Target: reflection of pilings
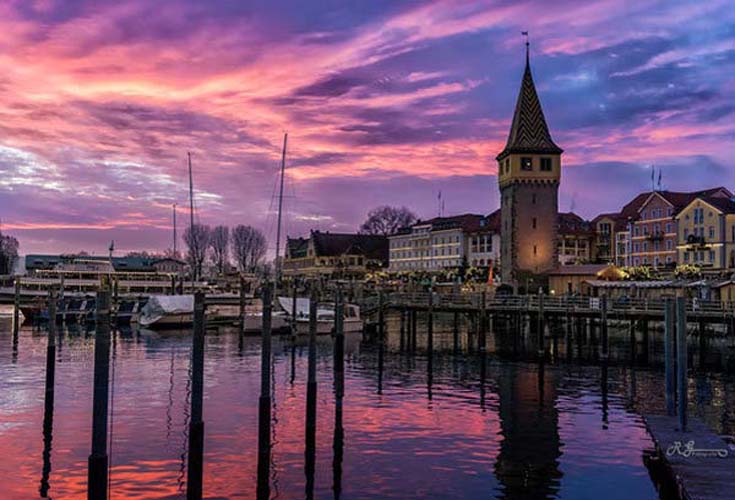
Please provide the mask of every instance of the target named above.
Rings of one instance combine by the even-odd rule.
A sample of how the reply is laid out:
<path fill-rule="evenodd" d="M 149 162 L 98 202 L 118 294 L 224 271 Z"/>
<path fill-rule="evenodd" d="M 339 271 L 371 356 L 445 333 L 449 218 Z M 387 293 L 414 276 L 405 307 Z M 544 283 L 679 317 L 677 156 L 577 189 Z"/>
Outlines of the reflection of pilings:
<path fill-rule="evenodd" d="M 434 290 L 430 287 L 428 303 L 427 334 L 427 381 L 428 397 L 430 401 L 432 398 L 433 370 L 433 335 L 434 321 L 433 300 Z"/>
<path fill-rule="evenodd" d="M 454 311 L 453 316 L 453 348 L 454 354 L 458 354 L 460 342 L 459 341 L 459 313 Z"/>
<path fill-rule="evenodd" d="M 609 353 L 608 327 L 607 322 L 607 297 L 604 293 L 600 298 L 601 316 L 600 322 L 601 338 L 601 351 L 600 356 L 603 362 L 607 361 Z"/>
<path fill-rule="evenodd" d="M 316 377 L 316 346 L 318 293 L 314 287 L 311 292 L 309 314 L 308 366 L 306 405 L 305 448 L 306 499 L 313 499 L 314 487 L 315 459 L 316 417 L 317 382 Z M 335 302 L 335 336 L 340 323 L 340 314 L 342 314 L 341 298 L 339 295 Z"/>
<path fill-rule="evenodd" d="M 107 496 L 107 487 L 108 467 L 107 442 L 109 383 L 110 327 L 110 290 L 106 287 L 97 292 L 96 305 L 96 325 L 94 371 L 93 406 L 92 447 L 88 462 L 88 500 L 105 500 Z"/>
<path fill-rule="evenodd" d="M 486 352 L 486 347 L 487 343 L 486 339 L 487 329 L 487 318 L 486 297 L 486 293 L 487 292 L 483 291 L 481 297 L 481 311 L 479 320 L 480 324 L 479 325 L 478 348 L 480 355 L 484 356 Z"/>
<path fill-rule="evenodd" d="M 608 414 L 608 365 L 606 360 L 604 360 L 601 365 L 601 387 L 602 403 L 601 407 L 602 411 L 602 428 L 607 430 L 609 421 Z"/>
<path fill-rule="evenodd" d="M 48 498 L 49 484 L 49 478 L 51 470 L 51 459 L 54 405 L 55 371 L 56 343 L 55 345 L 55 322 L 50 320 L 47 341 L 45 388 L 43 432 L 43 460 L 42 477 L 39 490 L 41 498 Z M 56 295 L 52 290 L 49 294 L 49 318 L 55 318 L 56 300 Z"/>
<path fill-rule="evenodd" d="M 338 288 L 335 309 L 335 322 L 334 357 L 334 366 L 335 378 L 343 377 L 344 373 L 344 300 L 341 288 Z"/>
<path fill-rule="evenodd" d="M 405 321 L 405 310 L 401 309 L 399 312 L 400 316 L 399 317 L 400 322 L 399 327 L 399 335 L 400 341 L 399 348 L 402 353 L 406 349 Z"/>
<path fill-rule="evenodd" d="M 382 393 L 383 374 L 384 364 L 385 334 L 384 303 L 383 291 L 379 291 L 378 318 L 378 394 Z"/>
<path fill-rule="evenodd" d="M 411 350 L 414 352 L 416 351 L 417 343 L 417 311 L 412 309 L 411 314 L 411 340 L 412 346 Z"/>
<path fill-rule="evenodd" d="M 271 420 L 270 415 L 271 398 L 270 381 L 271 351 L 271 322 L 272 304 L 271 283 L 265 283 L 262 288 L 262 320 L 263 324 L 262 331 L 261 366 L 261 391 L 259 399 L 258 436 L 258 465 L 257 496 L 258 500 L 268 500 L 270 493 L 269 483 L 270 465 L 270 450 L 271 446 L 270 439 L 271 430 L 270 425 Z"/>
<path fill-rule="evenodd" d="M 543 292 L 539 292 L 538 299 L 539 306 L 538 313 L 537 334 L 537 338 L 538 346 L 537 351 L 539 359 L 543 360 L 545 356 L 545 323 L 544 300 L 544 296 Z"/>
<path fill-rule="evenodd" d="M 14 294 L 13 322 L 12 341 L 12 361 L 14 364 L 17 360 L 18 350 L 18 341 L 20 317 L 20 279 L 16 278 L 14 286 L 15 287 Z"/>
<path fill-rule="evenodd" d="M 203 417 L 203 381 L 204 359 L 205 311 L 205 297 L 203 292 L 197 291 L 194 297 L 194 318 L 191 362 L 192 370 L 192 383 L 191 416 L 189 432 L 189 446 L 187 484 L 187 500 L 197 500 L 202 499 L 204 426 Z"/>

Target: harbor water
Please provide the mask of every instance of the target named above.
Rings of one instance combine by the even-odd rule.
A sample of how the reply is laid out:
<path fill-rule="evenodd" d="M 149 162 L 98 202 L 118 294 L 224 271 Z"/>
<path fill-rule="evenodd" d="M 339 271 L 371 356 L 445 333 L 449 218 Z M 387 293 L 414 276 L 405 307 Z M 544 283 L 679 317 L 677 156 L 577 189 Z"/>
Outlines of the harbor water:
<path fill-rule="evenodd" d="M 437 319 L 432 360 L 427 357 L 424 325 L 420 323 L 417 352 L 402 351 L 397 317 L 390 317 L 384 350 L 373 335 L 351 334 L 346 337 L 343 412 L 336 413 L 332 337 L 319 337 L 317 355 L 317 420 L 313 477 L 314 498 L 371 499 L 647 499 L 672 498 L 643 463 L 653 446 L 640 414 L 665 412 L 660 339 L 655 331 L 631 349 L 626 325 L 611 328 L 610 366 L 600 365 L 593 333 L 547 339 L 550 356 L 539 364 L 533 334 L 503 330 L 497 321 L 488 334 L 488 354 L 480 355 L 462 320 L 459 351 L 454 350 L 451 318 Z M 8 323 L 2 323 L 0 335 L 0 497 L 7 500 L 45 497 L 57 499 L 86 498 L 87 466 L 91 440 L 94 330 L 76 326 L 59 328 L 56 334 L 54 396 L 50 423 L 44 407 L 48 332 L 42 328 L 22 327 L 16 340 Z M 113 331 L 110 372 L 109 499 L 170 499 L 186 497 L 189 410 L 191 393 L 191 331 L 154 331 L 126 328 Z M 207 330 L 204 363 L 204 499 L 255 499 L 257 482 L 258 400 L 260 389 L 260 338 L 240 339 L 235 329 Z M 270 498 L 306 498 L 305 437 L 307 339 L 274 336 L 272 361 Z M 732 350 L 725 341 L 712 340 L 703 351 L 693 345 L 689 388 L 691 413 L 722 434 L 735 434 L 735 377 L 729 363 Z"/>

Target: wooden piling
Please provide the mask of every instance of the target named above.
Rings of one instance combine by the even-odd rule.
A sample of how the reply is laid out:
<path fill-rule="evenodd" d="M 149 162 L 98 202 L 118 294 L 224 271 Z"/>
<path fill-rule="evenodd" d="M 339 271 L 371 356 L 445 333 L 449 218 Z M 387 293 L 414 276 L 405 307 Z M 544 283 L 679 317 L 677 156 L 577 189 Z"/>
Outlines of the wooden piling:
<path fill-rule="evenodd" d="M 203 409 L 203 382 L 204 360 L 205 310 L 205 296 L 203 291 L 197 291 L 194 296 L 193 334 L 191 359 L 192 375 L 191 415 L 189 427 L 189 443 L 187 489 L 187 500 L 198 500 L 202 499 L 203 483 L 203 454 L 204 432 Z"/>
<path fill-rule="evenodd" d="M 105 286 L 97 293 L 96 302 L 96 327 L 94 359 L 93 412 L 91 453 L 88 460 L 88 500 L 107 500 L 108 469 L 107 440 L 108 416 L 109 386 L 110 325 L 110 290 Z"/>
<path fill-rule="evenodd" d="M 601 310 L 600 317 L 601 343 L 601 349 L 600 356 L 603 362 L 607 362 L 609 354 L 608 323 L 607 325 L 607 310 L 608 304 L 607 295 L 603 294 L 600 298 L 600 306 Z"/>
<path fill-rule="evenodd" d="M 676 389 L 675 370 L 676 362 L 675 358 L 676 354 L 676 325 L 675 320 L 676 312 L 674 299 L 670 298 L 666 298 L 664 308 L 664 355 L 665 377 L 665 396 L 667 412 L 670 416 L 675 415 L 676 398 L 675 393 Z"/>
<path fill-rule="evenodd" d="M 271 340 L 272 291 L 270 283 L 266 282 L 262 287 L 261 293 L 262 301 L 262 321 L 261 374 L 261 390 L 259 400 L 258 435 L 258 472 L 256 496 L 258 500 L 268 500 L 270 496 L 269 480 L 270 468 L 270 451 L 271 447 L 270 438 L 271 428 L 270 423 L 271 417 L 270 413 L 271 401 L 270 393 Z"/>
<path fill-rule="evenodd" d="M 41 498 L 47 498 L 49 489 L 49 479 L 51 468 L 51 458 L 53 423 L 55 382 L 55 364 L 56 352 L 55 323 L 50 321 L 47 339 L 44 409 L 43 430 L 43 452 L 42 457 L 43 461 L 42 476 L 39 491 Z M 51 290 L 49 293 L 49 318 L 55 317 L 56 294 Z"/>
<path fill-rule="evenodd" d="M 681 432 L 685 432 L 687 428 L 687 410 L 688 396 L 687 392 L 688 388 L 687 371 L 687 330 L 686 307 L 686 298 L 682 297 L 678 297 L 676 303 L 676 341 L 677 363 L 678 412 L 678 416 L 679 428 Z"/>
<path fill-rule="evenodd" d="M 486 353 L 487 339 L 486 341 L 487 329 L 487 302 L 486 291 L 483 290 L 481 294 L 481 309 L 479 321 L 478 349 L 480 355 L 484 355 Z"/>
<path fill-rule="evenodd" d="M 242 343 L 245 333 L 245 328 L 246 308 L 247 302 L 245 280 L 242 274 L 239 279 L 239 330 L 240 342 Z"/>
<path fill-rule="evenodd" d="M 434 309 L 433 287 L 430 287 L 429 292 L 427 322 L 427 346 L 428 368 L 430 375 L 433 371 L 433 349 Z"/>
<path fill-rule="evenodd" d="M 538 323 L 537 327 L 538 343 L 538 352 L 537 352 L 539 359 L 544 359 L 545 355 L 545 324 L 544 301 L 544 295 L 542 291 L 539 291 L 538 298 Z"/>
<path fill-rule="evenodd" d="M 411 321 L 411 333 L 412 351 L 415 352 L 417 347 L 417 312 L 415 309 L 411 311 L 412 318 Z"/>
<path fill-rule="evenodd" d="M 455 354 L 459 354 L 459 348 L 460 344 L 459 339 L 459 313 L 455 311 L 453 314 L 453 350 Z"/>
<path fill-rule="evenodd" d="M 335 309 L 335 323 L 334 356 L 334 370 L 336 379 L 344 376 L 344 298 L 341 287 L 338 287 L 336 292 Z"/>
<path fill-rule="evenodd" d="M 14 298 L 13 321 L 13 334 L 16 338 L 19 330 L 21 301 L 21 285 L 20 278 L 16 278 L 14 285 Z"/>
<path fill-rule="evenodd" d="M 312 499 L 314 494 L 315 448 L 317 416 L 316 346 L 317 324 L 317 306 L 319 298 L 316 288 L 312 288 L 310 297 L 309 320 L 308 363 L 306 405 L 305 444 L 306 499 Z M 338 298 L 335 302 L 335 335 L 340 322 L 337 315 L 341 309 Z"/>
<path fill-rule="evenodd" d="M 402 308 L 399 312 L 400 317 L 399 318 L 400 323 L 399 330 L 400 341 L 399 346 L 400 352 L 404 351 L 406 347 L 405 324 L 405 312 Z"/>
<path fill-rule="evenodd" d="M 379 291 L 378 304 L 378 394 L 382 394 L 383 373 L 384 367 L 385 332 L 384 309 L 384 296 L 382 290 Z"/>

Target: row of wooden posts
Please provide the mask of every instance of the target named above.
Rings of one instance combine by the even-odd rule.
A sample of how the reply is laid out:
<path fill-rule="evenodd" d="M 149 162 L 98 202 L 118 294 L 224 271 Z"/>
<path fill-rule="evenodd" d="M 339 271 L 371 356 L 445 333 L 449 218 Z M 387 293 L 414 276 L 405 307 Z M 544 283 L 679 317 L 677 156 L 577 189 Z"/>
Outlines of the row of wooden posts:
<path fill-rule="evenodd" d="M 104 288 L 97 293 L 96 329 L 94 355 L 92 436 L 91 451 L 88 461 L 88 500 L 107 500 L 110 487 L 108 448 L 111 326 L 110 319 L 110 289 Z M 201 499 L 203 492 L 203 458 L 205 427 L 203 410 L 205 338 L 206 327 L 204 293 L 196 292 L 194 299 L 193 329 L 191 359 L 192 387 L 189 430 L 189 443 L 187 481 L 187 500 Z M 271 348 L 272 286 L 268 282 L 262 286 L 261 297 L 263 306 L 261 360 L 261 384 L 258 415 L 258 480 L 256 488 L 257 498 L 265 500 L 270 497 L 271 407 Z M 305 466 L 307 498 L 313 498 L 315 462 L 317 408 L 316 348 L 318 292 L 312 289 L 310 304 L 305 429 Z M 334 447 L 335 451 L 335 475 L 341 477 L 341 464 L 343 435 L 342 420 L 342 409 L 344 393 L 344 303 L 341 290 L 337 290 L 335 304 L 334 366 L 335 413 Z M 53 423 L 56 335 L 56 321 L 49 321 L 48 328 L 44 416 L 44 468 L 40 491 L 43 497 L 49 492 L 48 476 L 50 469 L 51 430 Z M 55 318 L 56 294 L 52 291 L 48 296 L 49 318 Z M 341 480 L 335 476 L 334 487 L 339 491 Z"/>
<path fill-rule="evenodd" d="M 108 414 L 110 373 L 111 295 L 109 288 L 102 288 L 97 294 L 96 329 L 94 359 L 92 443 L 88 466 L 88 498 L 92 500 L 106 500 L 109 493 Z M 205 336 L 206 327 L 204 294 L 198 291 L 194 298 L 193 332 L 191 357 L 192 389 L 189 436 L 187 499 L 201 499 L 203 477 L 204 419 L 203 411 Z M 666 301 L 664 326 L 666 403 L 669 414 L 678 413 L 681 430 L 686 428 L 687 406 L 686 306 L 683 299 Z M 271 324 L 273 293 L 271 284 L 265 283 L 261 291 L 262 305 L 261 386 L 258 415 L 258 470 L 257 499 L 267 499 L 269 495 L 271 416 Z M 307 498 L 312 498 L 314 483 L 317 385 L 316 376 L 316 344 L 318 291 L 312 289 L 310 303 L 305 428 L 305 464 Z M 344 298 L 339 287 L 335 295 L 334 363 L 335 417 L 339 424 L 339 432 L 335 426 L 335 443 L 342 443 L 342 402 L 344 394 Z M 48 489 L 48 465 L 53 414 L 55 360 L 55 321 L 49 323 L 46 371 L 44 425 L 44 479 L 40 490 Z M 406 308 L 400 311 L 400 335 L 401 349 L 416 351 L 417 338 L 418 310 Z M 386 325 L 384 296 L 380 293 L 378 311 L 378 363 L 379 391 L 382 386 Z M 434 314 L 432 292 L 426 314 L 427 373 L 432 377 L 434 341 Z M 602 296 L 600 324 L 601 336 L 600 359 L 606 368 L 609 351 L 607 329 L 606 298 Z M 483 306 L 477 319 L 478 351 L 484 356 L 490 318 Z M 544 360 L 546 319 L 541 299 L 537 318 L 538 352 L 540 361 Z M 48 304 L 50 318 L 55 318 L 56 292 L 50 291 Z M 454 313 L 454 349 L 459 350 L 458 313 Z M 243 314 L 246 300 L 243 292 L 240 299 Z M 335 446 L 335 460 L 343 451 Z M 296 304 L 296 289 L 293 293 L 294 309 Z"/>

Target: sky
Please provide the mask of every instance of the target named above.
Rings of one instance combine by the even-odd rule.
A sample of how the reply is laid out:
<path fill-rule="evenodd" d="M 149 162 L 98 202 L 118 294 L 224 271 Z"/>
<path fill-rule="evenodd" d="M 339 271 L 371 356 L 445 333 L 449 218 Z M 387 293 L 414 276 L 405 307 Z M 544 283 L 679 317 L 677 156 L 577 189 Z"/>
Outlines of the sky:
<path fill-rule="evenodd" d="M 256 1 L 142 0 L 13 0 L 0 3 L 0 216 L 3 231 L 19 238 L 22 253 L 89 251 L 103 254 L 113 239 L 118 253 L 135 250 L 161 251 L 172 246 L 172 203 L 179 204 L 179 234 L 188 218 L 187 151 L 192 153 L 197 221 L 206 224 L 249 224 L 264 230 L 274 251 L 277 183 L 284 132 L 288 132 L 284 234 L 305 235 L 311 229 L 347 232 L 356 230 L 370 208 L 381 204 L 406 205 L 422 218 L 437 216 L 439 190 L 447 213 L 488 213 L 499 206 L 495 157 L 506 141 L 524 64 L 524 30 L 529 31 L 534 78 L 554 140 L 565 150 L 559 208 L 590 218 L 601 212 L 615 211 L 637 193 L 651 188 L 651 165 L 661 170 L 664 189 L 687 190 L 719 185 L 735 188 L 735 11 L 730 0 L 688 1 L 613 0 L 567 1 L 340 1 L 260 0 Z"/>

